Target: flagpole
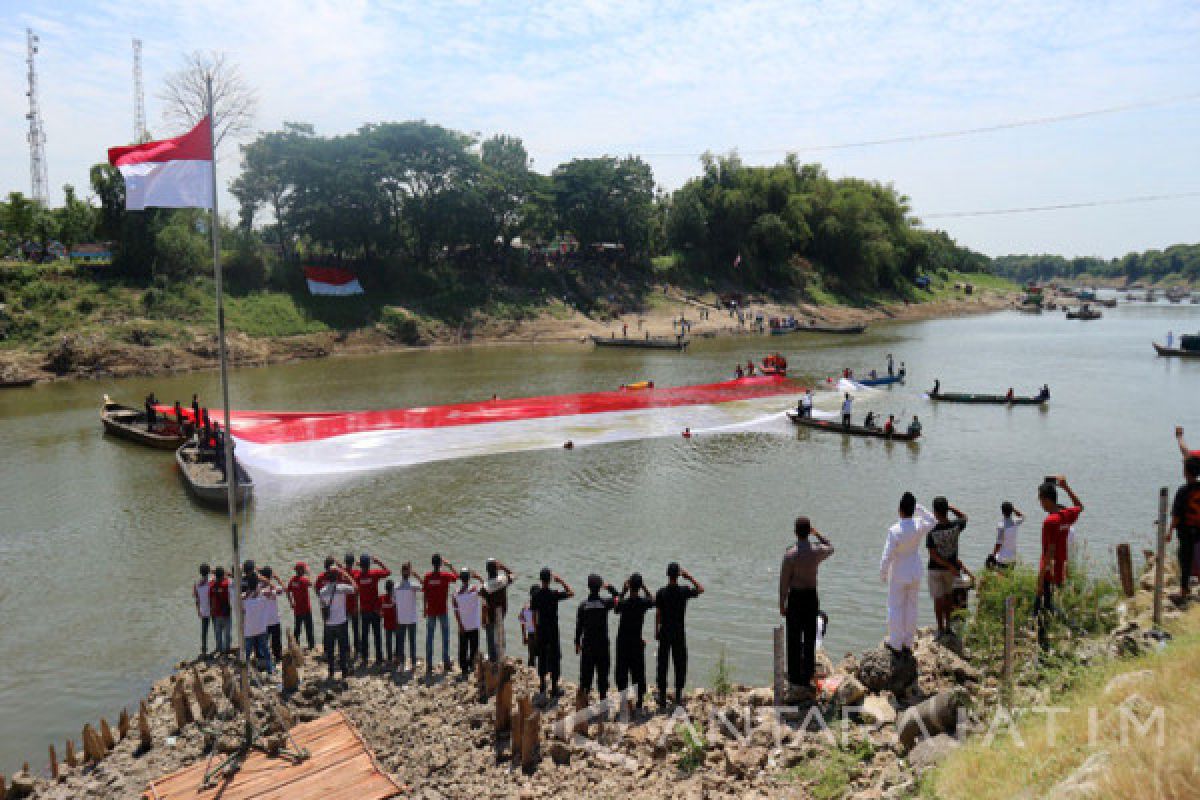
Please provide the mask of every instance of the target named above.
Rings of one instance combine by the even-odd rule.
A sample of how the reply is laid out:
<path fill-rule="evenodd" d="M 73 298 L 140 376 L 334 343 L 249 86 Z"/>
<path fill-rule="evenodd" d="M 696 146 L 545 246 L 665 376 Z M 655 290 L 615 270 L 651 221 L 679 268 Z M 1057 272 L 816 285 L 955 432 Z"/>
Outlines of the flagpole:
<path fill-rule="evenodd" d="M 211 183 L 211 238 L 215 288 L 218 335 L 219 369 L 223 410 L 223 432 L 228 514 L 231 532 L 233 559 L 232 569 L 234 586 L 232 607 L 234 616 L 238 650 L 244 659 L 248 663 L 249 653 L 244 652 L 245 640 L 243 626 L 241 593 L 242 565 L 239 534 L 236 514 L 238 486 L 239 482 L 235 467 L 234 442 L 231 434 L 229 389 L 227 369 L 227 354 L 220 257 L 220 239 L 218 205 L 216 143 L 215 122 L 212 79 L 211 74 L 206 77 L 206 91 L 212 168 Z"/>

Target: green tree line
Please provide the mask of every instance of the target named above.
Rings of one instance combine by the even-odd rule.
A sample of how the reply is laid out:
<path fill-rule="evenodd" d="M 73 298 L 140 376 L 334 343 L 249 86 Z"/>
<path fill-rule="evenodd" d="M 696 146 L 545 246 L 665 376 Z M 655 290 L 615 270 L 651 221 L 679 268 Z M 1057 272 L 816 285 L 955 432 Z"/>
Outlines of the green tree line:
<path fill-rule="evenodd" d="M 1176 244 L 1163 250 L 1153 249 L 1138 253 L 1130 253 L 1118 258 L 1104 259 L 1093 257 L 1066 258 L 1058 255 L 1005 255 L 992 260 L 994 272 L 1019 282 L 1042 282 L 1057 278 L 1074 279 L 1080 276 L 1089 276 L 1108 280 L 1123 279 L 1129 282 L 1143 281 L 1156 282 L 1177 280 L 1194 282 L 1200 280 L 1200 244 Z"/>

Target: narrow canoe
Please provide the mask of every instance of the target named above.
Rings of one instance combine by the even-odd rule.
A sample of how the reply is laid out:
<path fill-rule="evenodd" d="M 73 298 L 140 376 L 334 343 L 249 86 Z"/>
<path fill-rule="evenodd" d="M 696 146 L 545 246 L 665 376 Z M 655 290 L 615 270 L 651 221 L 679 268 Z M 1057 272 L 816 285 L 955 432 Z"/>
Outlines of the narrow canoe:
<path fill-rule="evenodd" d="M 220 508 L 226 507 L 228 487 L 221 470 L 216 466 L 213 451 L 201 450 L 197 442 L 189 441 L 176 450 L 176 459 L 184 484 L 195 499 L 204 504 Z M 253 481 L 235 456 L 235 468 L 238 478 L 236 503 L 240 507 L 251 498 L 253 487 Z"/>
<path fill-rule="evenodd" d="M 0 389 L 13 388 L 22 388 L 32 386 L 36 381 L 36 377 L 29 377 L 27 378 L 20 378 L 0 380 Z"/>
<path fill-rule="evenodd" d="M 1019 405 L 1042 405 L 1048 403 L 1048 399 L 1044 399 L 1039 396 L 1028 397 L 1022 396 L 1017 396 L 1010 400 L 1003 395 L 997 395 L 962 393 L 939 393 L 935 394 L 931 392 L 928 396 L 932 400 L 946 402 L 984 404 Z"/>
<path fill-rule="evenodd" d="M 846 435 L 884 439 L 894 441 L 914 441 L 921 435 L 898 431 L 889 434 L 879 428 L 867 428 L 855 425 L 847 427 L 836 421 L 818 419 L 807 417 L 801 417 L 797 412 L 788 412 L 787 416 L 796 425 L 808 428 Z"/>
<path fill-rule="evenodd" d="M 1152 343 L 1156 353 L 1160 356 L 1169 357 L 1196 358 L 1200 359 L 1200 351 L 1186 350 L 1179 348 L 1168 348 L 1157 343 Z"/>
<path fill-rule="evenodd" d="M 679 338 L 658 337 L 652 338 L 635 338 L 631 337 L 623 338 L 612 337 L 607 338 L 594 335 L 590 337 L 596 347 L 612 347 L 642 349 L 659 349 L 682 350 L 688 346 L 690 340 Z"/>
<path fill-rule="evenodd" d="M 801 333 L 853 334 L 861 334 L 866 331 L 867 325 L 837 326 L 799 325 L 786 332 Z"/>
<path fill-rule="evenodd" d="M 874 379 L 869 378 L 860 380 L 852 379 L 861 385 L 873 387 L 893 384 L 898 383 L 903 383 L 905 377 L 898 375 L 874 378 Z"/>
<path fill-rule="evenodd" d="M 1066 313 L 1066 319 L 1071 320 L 1092 320 L 1099 319 L 1103 316 L 1101 312 L 1093 311 L 1071 311 Z"/>
<path fill-rule="evenodd" d="M 171 450 L 177 449 L 186 439 L 176 423 L 164 421 L 159 429 L 154 431 L 147 430 L 145 411 L 114 403 L 106 394 L 100 416 L 105 433 L 156 449 Z"/>

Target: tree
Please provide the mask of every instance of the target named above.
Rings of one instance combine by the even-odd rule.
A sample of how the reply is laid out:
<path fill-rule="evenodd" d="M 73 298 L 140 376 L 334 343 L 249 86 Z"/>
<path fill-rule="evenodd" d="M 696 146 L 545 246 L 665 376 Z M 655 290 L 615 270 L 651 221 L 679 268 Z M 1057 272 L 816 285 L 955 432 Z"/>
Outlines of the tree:
<path fill-rule="evenodd" d="M 97 235 L 107 240 L 118 240 L 121 235 L 123 217 L 125 216 L 125 190 L 124 181 L 118 169 L 106 163 L 100 163 L 92 166 L 89 174 L 91 186 L 101 204 L 97 226 Z"/>
<path fill-rule="evenodd" d="M 28 239 L 33 230 L 37 206 L 33 201 L 25 196 L 20 192 L 10 192 L 4 210 L 4 217 L 0 219 L 0 223 L 6 231 L 17 238 L 19 244 Z"/>
<path fill-rule="evenodd" d="M 69 254 L 76 244 L 88 240 L 94 235 L 97 212 L 93 206 L 77 197 L 73 186 L 67 184 L 63 186 L 64 196 L 64 206 L 57 211 L 58 231 L 59 239 Z"/>
<path fill-rule="evenodd" d="M 573 160 L 556 168 L 552 174 L 556 207 L 561 224 L 583 243 L 612 242 L 622 243 L 630 254 L 636 257 L 648 254 L 650 239 L 650 224 L 654 199 L 654 182 L 651 167 L 638 157 L 602 157 Z"/>
<path fill-rule="evenodd" d="M 207 84 L 211 78 L 213 98 L 215 146 L 219 147 L 226 138 L 238 138 L 250 132 L 258 107 L 257 93 L 243 80 L 237 65 L 227 60 L 225 53 L 195 51 L 185 56 L 181 67 L 166 77 L 158 98 L 164 103 L 164 119 L 168 124 L 180 129 L 193 127 L 208 114 Z"/>

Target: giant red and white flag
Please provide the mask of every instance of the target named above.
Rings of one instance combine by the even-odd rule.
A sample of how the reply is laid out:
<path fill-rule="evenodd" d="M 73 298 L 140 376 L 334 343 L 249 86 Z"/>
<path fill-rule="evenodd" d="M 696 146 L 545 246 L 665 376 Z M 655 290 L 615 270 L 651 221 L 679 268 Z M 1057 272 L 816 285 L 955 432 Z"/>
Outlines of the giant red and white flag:
<path fill-rule="evenodd" d="M 126 210 L 142 210 L 148 207 L 212 209 L 213 160 L 210 118 L 206 116 L 191 131 L 178 137 L 136 145 L 110 148 L 108 152 L 109 163 L 119 169 L 126 182 Z"/>

